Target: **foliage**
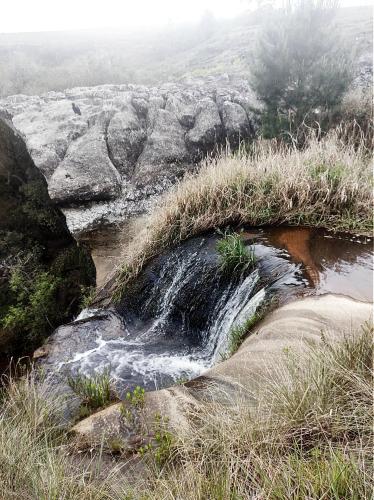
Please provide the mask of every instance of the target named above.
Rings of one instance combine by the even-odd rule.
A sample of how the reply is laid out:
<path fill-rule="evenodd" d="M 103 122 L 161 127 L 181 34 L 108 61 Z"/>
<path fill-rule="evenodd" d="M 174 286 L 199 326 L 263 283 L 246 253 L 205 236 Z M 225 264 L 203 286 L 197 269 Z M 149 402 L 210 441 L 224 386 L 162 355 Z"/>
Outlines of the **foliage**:
<path fill-rule="evenodd" d="M 138 407 L 142 406 L 144 404 L 145 394 L 145 389 L 139 386 L 136 386 L 134 390 L 126 393 L 126 401 L 133 406 Z"/>
<path fill-rule="evenodd" d="M 290 133 L 295 134 L 302 123 L 312 124 L 317 120 L 323 125 L 324 117 L 340 102 L 352 79 L 351 69 L 352 65 L 350 54 L 339 36 L 333 23 L 336 2 L 329 0 L 291 0 L 284 10 L 277 11 L 263 29 L 259 40 L 255 62 L 252 72 L 253 86 L 265 106 L 262 118 L 263 137 L 273 137 Z"/>
<path fill-rule="evenodd" d="M 94 284 L 95 271 L 92 260 L 83 247 L 78 247 L 68 231 L 64 217 L 49 199 L 46 182 L 35 168 L 27 164 L 27 159 L 22 159 L 23 163 L 13 167 L 17 174 L 10 177 L 11 181 L 7 182 L 5 177 L 0 178 L 0 329 L 0 351 L 14 355 L 29 354 L 60 324 L 70 319 L 77 312 L 82 292 L 80 288 Z M 22 178 L 27 176 L 27 182 Z"/>
<path fill-rule="evenodd" d="M 88 308 L 91 304 L 96 293 L 96 288 L 93 286 L 82 286 L 81 289 L 82 296 L 81 299 L 81 304 L 80 304 L 82 309 Z"/>
<path fill-rule="evenodd" d="M 22 258 L 10 270 L 8 286 L 8 292 L 6 297 L 8 305 L 4 307 L 2 317 L 0 317 L 0 324 L 5 330 L 14 332 L 14 333 L 24 345 L 36 345 L 46 334 L 50 330 L 52 322 L 57 322 L 61 319 L 60 314 L 60 310 L 56 305 L 58 288 L 61 283 L 61 279 L 48 272 L 44 271 L 37 262 L 36 254 L 29 254 Z"/>
<path fill-rule="evenodd" d="M 106 368 L 101 373 L 97 373 L 93 376 L 86 376 L 82 374 L 79 374 L 75 376 L 69 376 L 68 381 L 69 385 L 77 395 L 79 395 L 83 400 L 82 404 L 92 410 L 104 407 L 117 399 L 111 387 L 112 381 L 110 375 L 110 369 Z"/>
<path fill-rule="evenodd" d="M 158 414 L 155 415 L 154 434 L 155 446 L 153 449 L 153 457 L 157 466 L 160 468 L 167 463 L 171 461 L 173 449 L 173 445 L 175 444 L 175 439 L 173 435 L 168 428 L 168 419 Z"/>
<path fill-rule="evenodd" d="M 145 400 L 145 389 L 137 385 L 133 390 L 126 393 L 125 401 L 122 402 L 120 409 L 121 415 L 129 422 L 133 424 L 135 419 L 134 414 L 142 408 L 144 404 Z"/>
<path fill-rule="evenodd" d="M 256 259 L 253 247 L 247 248 L 238 233 L 225 233 L 223 237 L 217 243 L 216 247 L 220 257 L 220 264 L 222 269 L 226 272 L 242 272 L 255 265 Z"/>
<path fill-rule="evenodd" d="M 68 319 L 77 308 L 81 291 L 78 283 L 92 283 L 92 263 L 84 250 L 73 246 L 61 251 L 48 267 L 43 264 L 43 249 L 36 246 L 30 251 L 21 251 L 17 254 L 11 256 L 2 264 L 6 274 L 6 280 L 0 285 L 0 295 L 2 302 L 0 309 L 0 326 L 10 333 L 15 340 L 11 348 L 13 352 L 28 352 L 37 346 L 59 324 Z"/>

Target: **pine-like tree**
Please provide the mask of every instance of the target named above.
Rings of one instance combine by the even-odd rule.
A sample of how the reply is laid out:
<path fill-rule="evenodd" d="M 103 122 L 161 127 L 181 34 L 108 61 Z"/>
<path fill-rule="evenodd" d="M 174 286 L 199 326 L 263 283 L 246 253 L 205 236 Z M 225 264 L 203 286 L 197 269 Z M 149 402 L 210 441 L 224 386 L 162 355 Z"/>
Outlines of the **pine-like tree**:
<path fill-rule="evenodd" d="M 284 9 L 276 10 L 264 27 L 259 38 L 255 61 L 252 71 L 252 85 L 265 106 L 262 117 L 263 133 L 265 137 L 273 137 L 286 132 L 294 133 L 302 122 L 323 121 L 330 110 L 340 102 L 352 79 L 352 57 L 339 36 L 334 20 L 338 3 L 328 0 L 288 0 Z"/>

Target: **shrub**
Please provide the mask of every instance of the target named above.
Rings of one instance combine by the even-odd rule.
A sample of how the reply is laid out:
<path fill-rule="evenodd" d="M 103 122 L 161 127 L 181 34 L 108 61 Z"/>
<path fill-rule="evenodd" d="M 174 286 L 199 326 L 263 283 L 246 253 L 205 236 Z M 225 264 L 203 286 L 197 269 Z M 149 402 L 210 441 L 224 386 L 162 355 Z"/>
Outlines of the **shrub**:
<path fill-rule="evenodd" d="M 252 71 L 252 82 L 257 94 L 266 106 L 262 116 L 263 137 L 275 137 L 280 135 L 295 134 L 299 126 L 304 122 L 311 124 L 317 119 L 321 122 L 324 116 L 340 102 L 352 79 L 350 55 L 338 35 L 333 23 L 335 2 L 328 0 L 290 0 L 284 10 L 277 10 L 262 30 Z"/>
<path fill-rule="evenodd" d="M 0 274 L 3 269 L 6 279 L 0 282 L 0 296 L 2 300 L 0 307 L 0 326 L 14 339 L 7 347 L 14 354 L 24 352 L 28 354 L 46 338 L 51 331 L 77 311 L 82 291 L 79 285 L 91 283 L 94 272 L 91 259 L 83 249 L 72 246 L 61 250 L 56 258 L 46 266 L 43 260 L 43 250 L 36 245 L 33 249 L 18 252 L 2 262 L 0 266 Z"/>
<path fill-rule="evenodd" d="M 226 233 L 217 243 L 216 247 L 220 257 L 220 265 L 224 272 L 240 272 L 244 271 L 250 267 L 253 267 L 256 261 L 255 255 L 253 247 L 247 248 L 238 233 Z"/>

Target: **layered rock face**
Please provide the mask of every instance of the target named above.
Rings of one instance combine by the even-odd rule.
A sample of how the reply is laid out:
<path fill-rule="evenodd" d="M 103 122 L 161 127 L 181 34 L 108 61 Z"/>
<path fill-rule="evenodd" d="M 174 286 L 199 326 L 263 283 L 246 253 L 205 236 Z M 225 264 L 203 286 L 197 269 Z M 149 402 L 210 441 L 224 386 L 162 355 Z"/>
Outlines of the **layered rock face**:
<path fill-rule="evenodd" d="M 52 200 L 63 207 L 71 230 L 78 232 L 106 221 L 111 222 L 147 211 L 157 196 L 187 172 L 191 170 L 205 154 L 213 152 L 220 146 L 230 145 L 235 148 L 240 141 L 250 139 L 254 134 L 253 108 L 258 104 L 247 82 L 224 77 L 164 84 L 158 88 L 132 85 L 107 85 L 89 88 L 77 88 L 61 92 L 50 92 L 40 97 L 20 95 L 6 98 L 0 104 L 12 117 L 13 125 L 23 136 L 33 161 L 47 179 L 49 192 Z"/>
<path fill-rule="evenodd" d="M 5 355 L 16 355 L 30 352 L 59 324 L 70 319 L 79 309 L 81 297 L 81 288 L 95 284 L 95 273 L 92 261 L 87 251 L 78 245 L 67 229 L 65 218 L 59 209 L 53 205 L 48 195 L 47 184 L 41 173 L 35 166 L 27 150 L 23 139 L 13 126 L 9 115 L 0 112 L 0 360 Z"/>

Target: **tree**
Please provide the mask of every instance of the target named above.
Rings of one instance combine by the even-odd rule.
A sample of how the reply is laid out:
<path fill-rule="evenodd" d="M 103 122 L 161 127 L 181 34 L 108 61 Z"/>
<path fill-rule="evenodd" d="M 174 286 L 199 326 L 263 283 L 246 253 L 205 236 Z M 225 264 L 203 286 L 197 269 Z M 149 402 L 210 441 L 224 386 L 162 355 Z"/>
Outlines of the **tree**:
<path fill-rule="evenodd" d="M 334 24 L 334 17 L 337 7 L 336 2 L 327 0 L 288 0 L 284 9 L 274 10 L 270 20 L 264 27 L 259 39 L 252 75 L 252 83 L 259 97 L 266 106 L 262 115 L 263 133 L 265 137 L 273 137 L 286 132 L 295 133 L 302 122 L 322 121 L 329 111 L 340 102 L 352 79 L 351 66 L 351 56 L 341 40 Z"/>

